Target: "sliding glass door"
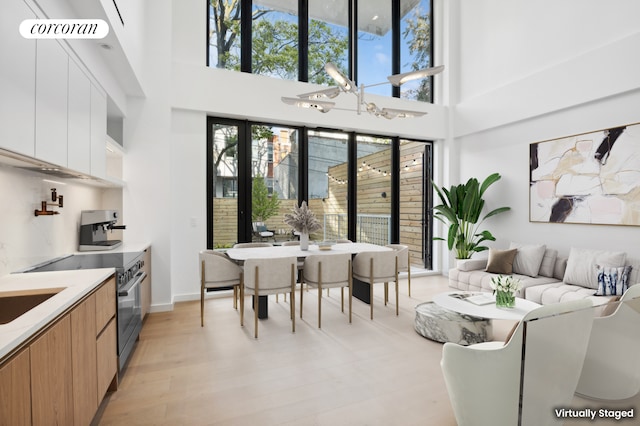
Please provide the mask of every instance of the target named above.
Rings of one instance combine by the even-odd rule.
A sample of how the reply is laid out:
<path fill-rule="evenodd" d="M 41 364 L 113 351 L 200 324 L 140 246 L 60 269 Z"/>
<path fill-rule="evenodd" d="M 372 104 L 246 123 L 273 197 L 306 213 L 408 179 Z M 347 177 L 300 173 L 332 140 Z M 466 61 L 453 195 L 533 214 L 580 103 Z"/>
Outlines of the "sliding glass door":
<path fill-rule="evenodd" d="M 284 215 L 305 200 L 323 225 L 322 230 L 311 236 L 312 240 L 327 240 L 348 239 L 382 245 L 398 242 L 409 246 L 413 266 L 431 269 L 431 209 L 431 144 L 427 142 L 328 130 L 318 130 L 236 120 L 208 118 L 208 246 L 212 248 L 228 248 L 237 242 L 266 241 L 276 244 L 298 238 L 291 228 L 284 223 Z"/>

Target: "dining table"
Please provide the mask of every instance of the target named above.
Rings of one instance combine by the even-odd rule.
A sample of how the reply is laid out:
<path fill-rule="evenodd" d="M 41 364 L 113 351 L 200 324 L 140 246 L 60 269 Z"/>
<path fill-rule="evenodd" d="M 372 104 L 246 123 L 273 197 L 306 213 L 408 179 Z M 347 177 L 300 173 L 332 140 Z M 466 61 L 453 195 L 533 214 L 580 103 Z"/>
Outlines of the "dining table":
<path fill-rule="evenodd" d="M 253 247 L 231 248 L 226 251 L 227 256 L 241 265 L 245 261 L 249 259 L 259 259 L 285 257 L 297 257 L 299 261 L 310 255 L 327 255 L 346 252 L 355 255 L 362 252 L 383 251 L 390 251 L 394 249 L 388 247 L 370 243 L 356 242 L 350 243 L 338 243 L 328 246 L 328 249 L 317 244 L 309 244 L 308 249 L 303 251 L 299 245 L 290 245 L 263 247 Z M 353 296 L 366 303 L 370 303 L 370 284 L 354 279 L 353 282 Z M 258 302 L 258 317 L 262 319 L 268 318 L 268 296 L 260 296 Z"/>

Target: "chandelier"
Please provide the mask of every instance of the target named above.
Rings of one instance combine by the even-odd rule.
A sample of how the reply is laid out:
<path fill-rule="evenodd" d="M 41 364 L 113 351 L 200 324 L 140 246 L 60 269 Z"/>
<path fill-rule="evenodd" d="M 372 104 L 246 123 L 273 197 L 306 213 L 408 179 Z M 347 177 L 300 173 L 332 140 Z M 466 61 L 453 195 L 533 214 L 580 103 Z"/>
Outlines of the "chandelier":
<path fill-rule="evenodd" d="M 333 99 L 343 92 L 355 95 L 357 99 L 356 111 L 359 115 L 364 111 L 377 117 L 383 117 L 388 119 L 417 117 L 425 115 L 427 112 L 389 108 L 380 108 L 374 103 L 365 101 L 365 88 L 386 84 L 391 84 L 398 87 L 407 82 L 412 80 L 429 77 L 444 71 L 444 65 L 424 69 L 400 74 L 391 75 L 387 77 L 388 81 L 369 85 L 362 84 L 358 86 L 340 71 L 335 64 L 328 62 L 324 68 L 328 75 L 333 78 L 338 85 L 327 89 L 297 95 L 297 98 L 281 97 L 282 102 L 302 108 L 313 108 L 325 114 L 336 106 L 335 102 L 322 99 Z"/>

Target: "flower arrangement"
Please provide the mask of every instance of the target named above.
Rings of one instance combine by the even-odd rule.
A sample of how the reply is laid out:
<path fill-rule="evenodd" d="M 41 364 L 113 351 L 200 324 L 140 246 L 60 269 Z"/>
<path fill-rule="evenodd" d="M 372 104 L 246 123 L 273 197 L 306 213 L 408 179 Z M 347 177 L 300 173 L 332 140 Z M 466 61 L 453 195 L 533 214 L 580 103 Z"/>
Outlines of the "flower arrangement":
<path fill-rule="evenodd" d="M 291 226 L 294 230 L 303 234 L 309 234 L 322 229 L 322 226 L 313 212 L 308 207 L 306 201 L 303 201 L 300 206 L 294 206 L 291 213 L 284 214 L 284 221 L 287 225 Z"/>
<path fill-rule="evenodd" d="M 496 277 L 492 277 L 490 285 L 496 297 L 496 305 L 499 307 L 515 307 L 515 296 L 521 287 L 521 281 L 513 276 L 507 276 L 499 275 Z"/>

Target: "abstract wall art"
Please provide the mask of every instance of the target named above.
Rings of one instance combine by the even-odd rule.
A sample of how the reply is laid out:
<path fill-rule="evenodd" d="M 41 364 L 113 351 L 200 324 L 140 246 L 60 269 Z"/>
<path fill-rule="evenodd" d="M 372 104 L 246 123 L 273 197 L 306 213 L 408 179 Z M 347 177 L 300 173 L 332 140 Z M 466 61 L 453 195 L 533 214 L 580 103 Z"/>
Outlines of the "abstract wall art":
<path fill-rule="evenodd" d="M 567 137 L 530 144 L 530 222 L 536 222 L 621 225 L 640 226 L 640 123 L 636 123 Z"/>

